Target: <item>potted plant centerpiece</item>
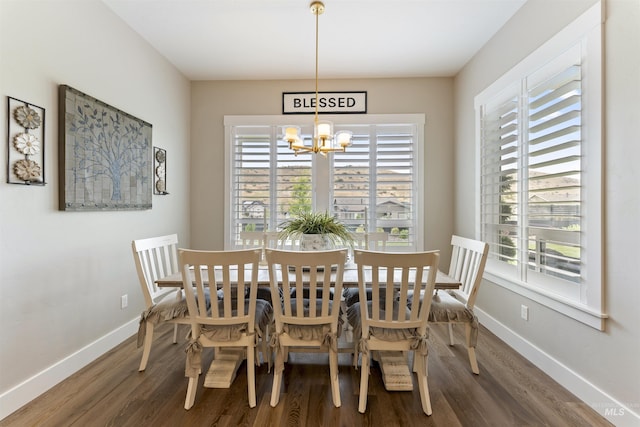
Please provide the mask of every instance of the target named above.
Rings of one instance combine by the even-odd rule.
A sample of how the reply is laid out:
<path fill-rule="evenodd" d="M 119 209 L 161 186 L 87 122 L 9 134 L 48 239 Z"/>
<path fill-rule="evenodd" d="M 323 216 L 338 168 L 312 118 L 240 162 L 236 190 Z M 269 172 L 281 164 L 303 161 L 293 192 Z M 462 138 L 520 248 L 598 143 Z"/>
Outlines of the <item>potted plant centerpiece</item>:
<path fill-rule="evenodd" d="M 353 236 L 344 223 L 332 216 L 327 212 L 308 212 L 304 211 L 297 214 L 292 218 L 280 224 L 280 230 L 279 237 L 283 239 L 300 239 L 300 249 L 309 251 L 318 250 L 326 250 L 347 245 L 352 246 L 354 241 Z"/>

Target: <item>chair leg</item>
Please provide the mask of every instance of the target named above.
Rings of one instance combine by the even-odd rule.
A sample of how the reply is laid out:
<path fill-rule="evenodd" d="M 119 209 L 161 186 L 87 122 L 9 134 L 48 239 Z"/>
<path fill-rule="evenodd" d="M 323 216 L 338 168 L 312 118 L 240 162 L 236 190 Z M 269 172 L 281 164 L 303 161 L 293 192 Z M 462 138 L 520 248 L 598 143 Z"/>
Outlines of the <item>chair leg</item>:
<path fill-rule="evenodd" d="M 273 407 L 277 406 L 279 400 L 283 374 L 283 371 L 279 371 L 278 367 L 280 362 L 279 360 L 282 356 L 284 349 L 281 351 L 276 351 L 276 358 L 274 372 L 271 397 L 270 404 Z"/>
<path fill-rule="evenodd" d="M 431 415 L 432 411 L 429 393 L 427 377 L 427 356 L 421 356 L 415 353 L 414 354 L 414 358 L 419 358 L 420 360 L 416 367 L 417 367 L 418 383 L 422 406 L 423 410 L 426 415 Z"/>
<path fill-rule="evenodd" d="M 256 406 L 256 398 L 255 375 L 255 362 L 254 358 L 256 349 L 255 347 L 247 347 L 247 372 L 248 394 L 249 407 L 253 408 Z"/>
<path fill-rule="evenodd" d="M 193 405 L 195 401 L 196 391 L 197 393 L 198 378 L 200 377 L 197 377 L 193 378 L 189 378 L 189 380 L 185 402 L 185 406 L 184 406 L 186 410 L 190 409 Z"/>
<path fill-rule="evenodd" d="M 329 351 L 330 367 L 330 377 L 332 390 L 332 394 L 333 402 L 335 407 L 340 407 L 341 405 L 340 391 L 338 371 L 338 353 L 330 349 Z"/>
<path fill-rule="evenodd" d="M 154 325 L 150 322 L 146 322 L 145 340 L 144 339 L 143 351 L 141 361 L 139 368 L 139 371 L 144 371 L 148 362 L 153 341 Z"/>
<path fill-rule="evenodd" d="M 353 356 L 353 360 L 352 362 L 355 369 L 359 368 L 358 367 L 359 352 L 358 347 L 358 343 L 356 342 L 354 343 Z"/>
<path fill-rule="evenodd" d="M 175 344 L 177 343 L 178 323 L 176 323 L 174 324 L 173 343 Z M 183 295 L 183 293 L 182 289 L 178 289 L 176 292 L 176 302 L 178 302 L 182 299 Z"/>
<path fill-rule="evenodd" d="M 450 346 L 454 346 L 453 326 L 453 324 L 452 323 L 448 323 L 449 336 Z"/>
<path fill-rule="evenodd" d="M 469 358 L 470 363 L 473 374 L 479 374 L 479 369 L 475 353 L 475 348 L 471 346 L 471 327 L 470 323 L 465 325 L 465 330 L 466 342 Z"/>
<path fill-rule="evenodd" d="M 178 325 L 176 322 L 174 325 L 173 342 L 175 344 L 177 343 Z"/>
<path fill-rule="evenodd" d="M 369 355 L 363 353 L 362 357 L 361 368 L 361 380 L 360 384 L 359 405 L 358 409 L 360 413 L 364 413 L 366 411 L 367 401 L 368 386 L 370 359 Z"/>
<path fill-rule="evenodd" d="M 261 349 L 263 360 L 268 365 L 269 369 L 271 365 L 271 353 L 269 349 L 268 343 L 269 339 L 269 325 L 266 325 L 264 333 L 262 339 L 261 345 Z"/>
<path fill-rule="evenodd" d="M 344 296 L 342 296 L 340 300 L 340 315 L 343 321 L 343 328 L 344 328 L 343 332 L 349 331 L 351 328 L 352 330 L 351 326 L 348 321 L 347 314 L 347 308 Z"/>

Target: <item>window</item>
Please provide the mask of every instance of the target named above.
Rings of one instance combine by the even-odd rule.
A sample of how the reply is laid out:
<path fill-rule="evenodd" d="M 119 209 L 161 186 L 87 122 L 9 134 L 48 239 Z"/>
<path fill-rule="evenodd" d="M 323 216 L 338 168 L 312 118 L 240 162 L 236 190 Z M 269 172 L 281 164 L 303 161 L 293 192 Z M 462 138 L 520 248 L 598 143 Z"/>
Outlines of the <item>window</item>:
<path fill-rule="evenodd" d="M 297 212 L 306 210 L 327 211 L 341 219 L 353 231 L 384 231 L 389 233 L 388 250 L 403 251 L 415 251 L 422 247 L 422 218 L 420 209 L 422 197 L 416 184 L 422 181 L 422 158 L 420 151 L 423 135 L 424 115 L 355 115 L 331 118 L 336 130 L 345 129 L 353 131 L 352 146 L 345 152 L 334 152 L 325 157 L 319 154 L 294 154 L 282 139 L 283 126 L 294 124 L 301 126 L 303 138 L 311 138 L 312 116 L 225 116 L 228 188 L 225 245 L 230 248 L 238 247 L 240 231 L 276 230 L 279 224 Z"/>
<path fill-rule="evenodd" d="M 601 137 L 601 66 L 600 6 L 596 5 L 491 86 L 476 97 L 479 158 L 479 236 L 491 246 L 486 271 L 496 282 L 600 329 L 603 328 L 602 268 Z"/>

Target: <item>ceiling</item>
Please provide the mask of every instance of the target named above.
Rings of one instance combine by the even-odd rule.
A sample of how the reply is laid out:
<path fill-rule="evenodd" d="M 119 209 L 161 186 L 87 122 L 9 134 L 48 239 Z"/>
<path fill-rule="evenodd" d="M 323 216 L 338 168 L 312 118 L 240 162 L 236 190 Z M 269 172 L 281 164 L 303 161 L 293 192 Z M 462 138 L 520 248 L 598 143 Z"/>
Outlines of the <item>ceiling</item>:
<path fill-rule="evenodd" d="M 105 4 L 191 80 L 232 80 L 307 79 L 315 77 L 315 18 L 309 8 L 310 0 L 102 0 Z M 319 78 L 368 78 L 454 76 L 527 0 L 324 0 L 326 10 L 319 18 Z"/>

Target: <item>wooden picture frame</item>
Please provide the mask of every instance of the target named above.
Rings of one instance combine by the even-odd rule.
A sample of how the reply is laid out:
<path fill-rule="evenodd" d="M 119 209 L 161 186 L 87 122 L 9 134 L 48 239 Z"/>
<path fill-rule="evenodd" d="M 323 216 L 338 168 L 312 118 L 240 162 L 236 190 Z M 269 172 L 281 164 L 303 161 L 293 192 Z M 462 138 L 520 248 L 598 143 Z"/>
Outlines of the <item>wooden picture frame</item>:
<path fill-rule="evenodd" d="M 45 186 L 45 176 L 45 109 L 30 103 L 11 97 L 7 97 L 7 183 L 14 184 Z"/>
<path fill-rule="evenodd" d="M 152 164 L 152 125 L 75 89 L 66 85 L 59 86 L 59 210 L 71 211 L 147 210 L 152 208 L 152 189 L 153 185 Z"/>

